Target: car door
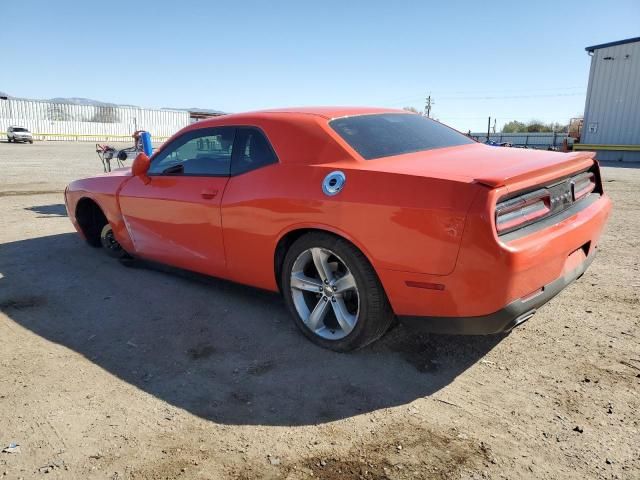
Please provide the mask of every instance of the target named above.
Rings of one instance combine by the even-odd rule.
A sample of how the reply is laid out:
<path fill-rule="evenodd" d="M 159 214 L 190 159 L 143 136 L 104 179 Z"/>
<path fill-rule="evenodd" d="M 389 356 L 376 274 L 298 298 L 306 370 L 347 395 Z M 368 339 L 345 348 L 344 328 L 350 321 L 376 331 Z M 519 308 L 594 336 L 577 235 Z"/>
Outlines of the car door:
<path fill-rule="evenodd" d="M 225 255 L 223 243 L 220 206 L 224 190 L 229 178 L 235 128 L 230 127 L 192 129 L 178 137 L 152 157 L 147 177 L 133 177 L 124 185 L 119 194 L 119 202 L 125 224 L 138 255 L 160 262 L 203 273 L 223 276 L 225 268 Z"/>
<path fill-rule="evenodd" d="M 292 177 L 283 177 L 276 152 L 264 131 L 255 127 L 243 126 L 236 129 L 231 170 L 231 176 L 222 201 L 226 263 L 229 279 L 242 283 L 268 289 L 273 287 L 274 275 L 273 266 L 274 240 L 285 226 L 295 221 L 296 215 L 292 210 L 286 192 L 296 180 Z"/>

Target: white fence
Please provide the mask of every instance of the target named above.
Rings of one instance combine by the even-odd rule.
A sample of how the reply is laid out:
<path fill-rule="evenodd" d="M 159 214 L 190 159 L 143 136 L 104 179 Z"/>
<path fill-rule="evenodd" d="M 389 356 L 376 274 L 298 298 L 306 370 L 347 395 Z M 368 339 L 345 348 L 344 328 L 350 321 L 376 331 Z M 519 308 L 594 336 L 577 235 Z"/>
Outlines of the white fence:
<path fill-rule="evenodd" d="M 36 140 L 62 140 L 97 141 L 130 140 L 133 132 L 140 129 L 149 131 L 154 140 L 164 140 L 190 123 L 190 114 L 186 111 L 144 109 L 139 107 L 78 105 L 19 99 L 0 100 L 0 133 L 4 134 L 8 126 L 15 125 L 28 128 L 33 134 Z"/>

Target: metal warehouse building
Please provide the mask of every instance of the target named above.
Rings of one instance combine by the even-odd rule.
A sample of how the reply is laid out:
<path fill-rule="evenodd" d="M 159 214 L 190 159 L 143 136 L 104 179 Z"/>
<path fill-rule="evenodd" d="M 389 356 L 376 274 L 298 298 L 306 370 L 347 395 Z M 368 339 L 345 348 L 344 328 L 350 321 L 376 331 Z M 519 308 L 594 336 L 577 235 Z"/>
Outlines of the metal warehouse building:
<path fill-rule="evenodd" d="M 584 122 L 580 144 L 574 145 L 574 149 L 585 150 L 596 150 L 598 160 L 629 161 L 640 161 L 640 37 L 587 47 L 586 51 L 592 56 L 584 115 Z"/>

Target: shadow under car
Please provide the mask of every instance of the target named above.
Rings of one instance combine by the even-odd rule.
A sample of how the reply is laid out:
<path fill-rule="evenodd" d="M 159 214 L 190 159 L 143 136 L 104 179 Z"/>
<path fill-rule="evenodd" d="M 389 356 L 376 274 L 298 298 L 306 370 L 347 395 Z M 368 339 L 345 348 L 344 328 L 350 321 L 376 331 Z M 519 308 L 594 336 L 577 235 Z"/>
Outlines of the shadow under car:
<path fill-rule="evenodd" d="M 349 354 L 338 354 L 312 345 L 296 330 L 279 295 L 220 280 L 143 262 L 136 262 L 132 268 L 126 268 L 97 249 L 90 248 L 74 232 L 0 244 L 0 309 L 15 322 L 46 339 L 70 348 L 119 378 L 164 401 L 206 419 L 225 424 L 280 425 L 312 425 L 411 402 L 442 389 L 492 349 L 504 336 L 474 337 L 432 336 L 397 327 L 372 346 Z M 61 213 L 59 208 L 32 207 L 33 211 Z"/>

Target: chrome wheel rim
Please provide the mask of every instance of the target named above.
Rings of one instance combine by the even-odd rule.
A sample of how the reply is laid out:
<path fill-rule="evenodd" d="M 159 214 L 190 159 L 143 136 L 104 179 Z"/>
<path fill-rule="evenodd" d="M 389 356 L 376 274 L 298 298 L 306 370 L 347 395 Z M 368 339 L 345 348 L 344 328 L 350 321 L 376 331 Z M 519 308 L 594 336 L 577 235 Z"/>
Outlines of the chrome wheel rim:
<path fill-rule="evenodd" d="M 298 315 L 308 329 L 315 334 L 325 339 L 332 340 L 340 340 L 350 334 L 357 324 L 359 318 L 360 304 L 360 296 L 356 281 L 354 276 L 344 261 L 331 250 L 319 247 L 315 247 L 306 250 L 299 255 L 293 264 L 290 281 L 292 298 Z"/>

